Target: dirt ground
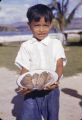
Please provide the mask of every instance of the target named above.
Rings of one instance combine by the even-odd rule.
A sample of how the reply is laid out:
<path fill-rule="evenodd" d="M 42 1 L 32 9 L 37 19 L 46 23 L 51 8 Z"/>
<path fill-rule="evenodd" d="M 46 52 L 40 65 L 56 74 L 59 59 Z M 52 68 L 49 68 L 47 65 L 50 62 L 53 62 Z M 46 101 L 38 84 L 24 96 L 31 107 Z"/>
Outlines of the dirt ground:
<path fill-rule="evenodd" d="M 78 74 L 75 76 L 64 78 L 62 79 L 60 83 L 60 107 L 59 116 L 59 120 L 81 120 L 82 118 L 82 74 Z M 17 71 L 11 71 L 5 68 L 0 68 L 0 120 L 20 120 L 20 117 L 19 117 L 21 113 L 22 106 L 23 96 L 21 96 L 17 94 L 16 94 L 15 90 L 16 86 L 17 88 L 16 81 L 18 77 L 17 73 L 15 72 Z"/>

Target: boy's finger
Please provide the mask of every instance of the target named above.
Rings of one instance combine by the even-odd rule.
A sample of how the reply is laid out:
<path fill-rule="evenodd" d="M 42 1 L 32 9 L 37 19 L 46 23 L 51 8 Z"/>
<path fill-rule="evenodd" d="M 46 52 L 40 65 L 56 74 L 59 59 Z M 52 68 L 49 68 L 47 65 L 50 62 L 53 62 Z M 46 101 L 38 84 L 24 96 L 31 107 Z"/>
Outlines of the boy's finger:
<path fill-rule="evenodd" d="M 31 90 L 27 90 L 29 91 L 26 91 L 22 94 L 25 95 L 31 92 Z"/>
<path fill-rule="evenodd" d="M 22 91 L 23 89 L 20 87 L 19 87 L 14 90 L 18 93 Z"/>
<path fill-rule="evenodd" d="M 24 89 L 21 91 L 19 92 L 24 95 L 32 91 L 29 89 Z"/>
<path fill-rule="evenodd" d="M 52 84 L 54 85 L 46 86 L 46 89 L 51 90 L 59 86 L 57 85 L 59 84 Z"/>

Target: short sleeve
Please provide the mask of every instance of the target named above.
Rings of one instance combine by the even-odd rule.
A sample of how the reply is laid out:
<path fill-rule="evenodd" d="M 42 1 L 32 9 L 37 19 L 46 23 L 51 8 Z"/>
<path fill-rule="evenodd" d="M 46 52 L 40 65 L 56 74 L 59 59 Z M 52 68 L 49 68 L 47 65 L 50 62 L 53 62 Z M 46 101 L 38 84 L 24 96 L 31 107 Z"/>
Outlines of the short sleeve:
<path fill-rule="evenodd" d="M 57 52 L 56 57 L 56 61 L 61 58 L 63 59 L 63 65 L 65 66 L 67 61 L 66 57 L 63 46 L 62 46 L 61 42 L 59 42 L 56 50 L 57 50 L 56 54 Z"/>
<path fill-rule="evenodd" d="M 22 44 L 19 50 L 15 60 L 15 65 L 16 65 L 21 69 L 23 67 L 29 70 L 30 68 L 30 55 L 27 48 Z"/>

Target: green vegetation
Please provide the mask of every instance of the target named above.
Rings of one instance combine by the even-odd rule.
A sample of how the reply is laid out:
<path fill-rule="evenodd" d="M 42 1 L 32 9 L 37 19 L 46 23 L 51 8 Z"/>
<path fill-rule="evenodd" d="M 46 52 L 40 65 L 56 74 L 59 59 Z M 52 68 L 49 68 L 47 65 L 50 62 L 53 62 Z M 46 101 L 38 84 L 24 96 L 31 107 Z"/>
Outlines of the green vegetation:
<path fill-rule="evenodd" d="M 78 73 L 82 73 L 82 46 L 77 46 L 73 45 L 71 46 L 65 46 L 65 50 L 67 58 L 67 62 L 68 60 L 66 67 L 64 69 L 64 76 L 70 76 L 74 75 Z M 11 70 L 17 70 L 17 67 L 15 67 L 14 62 L 16 55 L 18 51 L 20 45 L 8 45 L 4 46 L 0 46 L 0 67 L 5 67 Z"/>
<path fill-rule="evenodd" d="M 74 15 L 75 15 L 76 11 L 82 5 L 82 1 L 78 2 L 78 4 L 73 9 L 70 14 L 67 16 L 67 11 L 68 11 L 68 4 L 71 4 L 69 3 L 69 0 L 61 0 L 61 1 L 58 1 L 58 0 L 53 0 L 52 5 L 51 5 L 52 7 L 51 8 L 54 8 L 52 10 L 58 11 L 56 12 L 58 14 L 54 16 L 54 18 L 55 19 L 53 23 L 53 25 L 62 31 L 63 31 L 64 29 L 71 21 L 74 18 Z M 56 23 L 58 24 L 55 26 Z M 57 22 L 55 23 L 55 22 Z"/>
<path fill-rule="evenodd" d="M 78 73 L 82 73 L 82 46 L 76 46 L 72 45 L 72 46 L 65 47 L 66 54 L 67 58 L 67 64 L 65 68 L 64 69 L 64 75 L 66 76 L 70 76 L 74 75 Z"/>
<path fill-rule="evenodd" d="M 16 69 L 16 65 L 15 67 L 14 62 L 18 49 L 19 49 L 19 45 L 13 45 L 15 46 L 11 45 L 8 45 L 4 46 L 0 46 L 0 67 L 6 67 L 11 70 L 12 70 Z"/>

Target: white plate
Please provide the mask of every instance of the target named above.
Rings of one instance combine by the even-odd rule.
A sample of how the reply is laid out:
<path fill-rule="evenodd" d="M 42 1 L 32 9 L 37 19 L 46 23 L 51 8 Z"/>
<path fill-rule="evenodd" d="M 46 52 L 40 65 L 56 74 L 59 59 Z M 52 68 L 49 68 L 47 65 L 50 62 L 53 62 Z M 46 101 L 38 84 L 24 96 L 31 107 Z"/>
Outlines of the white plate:
<path fill-rule="evenodd" d="M 34 73 L 38 73 L 39 74 L 43 72 L 44 71 L 49 72 L 53 75 L 53 79 L 49 81 L 51 82 L 47 83 L 45 87 L 48 85 L 54 84 L 57 80 L 58 78 L 58 76 L 56 72 L 47 70 L 32 70 L 34 71 L 27 72 L 19 76 L 19 78 L 17 80 L 17 85 L 21 87 L 24 87 L 21 85 L 21 81 L 26 75 L 30 74 L 33 75 Z M 32 88 L 35 89 L 37 88 Z"/>

